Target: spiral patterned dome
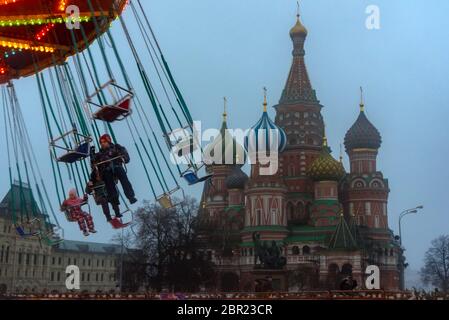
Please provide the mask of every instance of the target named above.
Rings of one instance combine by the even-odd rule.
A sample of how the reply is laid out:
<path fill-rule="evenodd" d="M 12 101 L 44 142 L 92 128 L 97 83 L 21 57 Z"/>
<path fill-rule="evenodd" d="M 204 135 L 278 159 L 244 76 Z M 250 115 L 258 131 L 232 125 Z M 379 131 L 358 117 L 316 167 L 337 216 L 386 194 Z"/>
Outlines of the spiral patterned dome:
<path fill-rule="evenodd" d="M 267 101 L 265 95 L 264 104 L 264 111 L 261 118 L 259 120 L 249 131 L 245 139 L 245 149 L 249 152 L 258 152 L 260 148 L 264 145 L 268 150 L 276 150 L 281 153 L 285 148 L 287 144 L 287 137 L 285 132 L 282 128 L 278 126 L 272 121 L 268 115 L 267 108 Z M 262 136 L 264 140 L 264 144 L 259 145 L 259 140 Z"/>
<path fill-rule="evenodd" d="M 326 180 L 334 181 L 338 181 L 342 179 L 346 173 L 342 163 L 334 159 L 330 153 L 330 149 L 327 145 L 326 137 L 321 154 L 314 162 L 313 162 L 309 168 L 307 173 L 313 180 L 318 181 L 328 181 Z"/>
<path fill-rule="evenodd" d="M 240 166 L 236 166 L 225 180 L 226 186 L 229 189 L 244 189 L 245 185 L 248 180 L 249 179 L 247 175 L 242 171 Z"/>
<path fill-rule="evenodd" d="M 379 149 L 381 145 L 382 141 L 381 136 L 379 132 L 375 126 L 368 120 L 364 111 L 364 106 L 362 103 L 360 106 L 360 113 L 357 119 L 350 129 L 346 133 L 344 141 L 345 147 L 347 151 L 359 148 Z"/>

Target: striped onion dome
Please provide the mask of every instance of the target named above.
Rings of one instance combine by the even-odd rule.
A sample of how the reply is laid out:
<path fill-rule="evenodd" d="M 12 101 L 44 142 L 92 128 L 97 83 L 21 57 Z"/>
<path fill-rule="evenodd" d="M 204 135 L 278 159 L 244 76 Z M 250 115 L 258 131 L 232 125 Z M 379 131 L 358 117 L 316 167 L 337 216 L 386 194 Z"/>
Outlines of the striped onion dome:
<path fill-rule="evenodd" d="M 223 114 L 223 120 L 219 135 L 215 137 L 215 139 L 204 148 L 203 152 L 205 163 L 209 165 L 237 165 L 242 166 L 246 158 L 246 154 L 245 150 L 242 145 L 238 143 L 233 135 L 229 131 L 227 125 L 227 115 L 226 110 Z M 221 147 L 221 155 L 219 159 L 214 157 L 215 151 L 220 150 Z"/>
<path fill-rule="evenodd" d="M 347 151 L 359 148 L 364 148 L 379 149 L 381 145 L 382 141 L 381 136 L 379 132 L 375 126 L 368 120 L 365 113 L 363 104 L 361 104 L 360 109 L 360 113 L 356 121 L 351 128 L 347 131 L 344 142 Z"/>
<path fill-rule="evenodd" d="M 307 175 L 316 181 L 338 181 L 342 179 L 346 173 L 342 163 L 333 158 L 330 152 L 330 149 L 327 144 L 327 140 L 328 139 L 324 138 L 323 148 L 321 153 L 315 161 L 314 160 L 308 170 Z"/>
<path fill-rule="evenodd" d="M 276 150 L 281 153 L 285 148 L 287 144 L 287 137 L 285 132 L 282 128 L 278 126 L 272 121 L 268 115 L 267 108 L 267 100 L 265 94 L 264 103 L 264 111 L 261 118 L 259 120 L 249 131 L 245 139 L 245 149 L 249 152 L 255 152 L 259 151 L 259 147 L 266 146 L 267 150 Z M 264 143 L 259 146 L 260 137 L 264 137 Z M 276 142 L 277 139 L 277 145 L 274 145 Z"/>

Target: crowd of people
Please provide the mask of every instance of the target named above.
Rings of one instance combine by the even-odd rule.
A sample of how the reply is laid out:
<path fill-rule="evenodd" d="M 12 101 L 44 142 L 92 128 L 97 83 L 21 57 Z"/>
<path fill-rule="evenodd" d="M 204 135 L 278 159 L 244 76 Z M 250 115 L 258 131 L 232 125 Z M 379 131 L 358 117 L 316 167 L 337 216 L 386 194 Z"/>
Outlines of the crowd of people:
<path fill-rule="evenodd" d="M 444 293 L 437 290 L 429 292 L 413 289 L 414 290 L 399 292 L 394 292 L 378 290 L 364 291 L 319 291 L 285 292 L 253 293 L 245 293 L 241 292 L 235 293 L 224 293 L 220 292 L 214 293 L 153 293 L 149 292 L 145 293 L 117 293 L 113 292 L 107 293 L 79 293 L 75 292 L 65 293 L 59 293 L 37 294 L 33 293 L 27 294 L 15 294 L 0 296 L 1 299 L 51 300 L 449 300 L 449 293 Z"/>

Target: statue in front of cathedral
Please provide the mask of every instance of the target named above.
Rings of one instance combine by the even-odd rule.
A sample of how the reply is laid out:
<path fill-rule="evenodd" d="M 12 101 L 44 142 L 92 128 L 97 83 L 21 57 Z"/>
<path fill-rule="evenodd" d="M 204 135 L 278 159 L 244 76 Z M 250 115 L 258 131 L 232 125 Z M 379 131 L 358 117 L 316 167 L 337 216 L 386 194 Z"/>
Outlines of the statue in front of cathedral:
<path fill-rule="evenodd" d="M 254 252 L 255 254 L 254 264 L 255 268 L 268 269 L 282 269 L 286 264 L 286 258 L 281 255 L 281 250 L 278 244 L 273 240 L 270 245 L 268 241 L 262 241 L 260 238 L 260 233 L 254 232 L 252 236 L 255 248 Z"/>

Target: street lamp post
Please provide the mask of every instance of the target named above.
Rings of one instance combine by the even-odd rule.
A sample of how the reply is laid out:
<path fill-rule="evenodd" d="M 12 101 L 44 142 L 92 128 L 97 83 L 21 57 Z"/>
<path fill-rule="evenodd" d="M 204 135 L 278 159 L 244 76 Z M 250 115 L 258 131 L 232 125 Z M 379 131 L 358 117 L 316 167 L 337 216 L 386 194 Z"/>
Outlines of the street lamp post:
<path fill-rule="evenodd" d="M 400 289 L 404 291 L 405 283 L 405 274 L 404 276 L 405 268 L 405 259 L 403 254 L 402 241 L 402 230 L 401 223 L 404 216 L 411 214 L 417 213 L 418 211 L 419 210 L 424 208 L 421 204 L 420 206 L 402 211 L 399 216 L 399 223 L 398 221 L 399 227 L 399 241 L 401 252 L 400 261 L 399 266 L 400 264 Z"/>

